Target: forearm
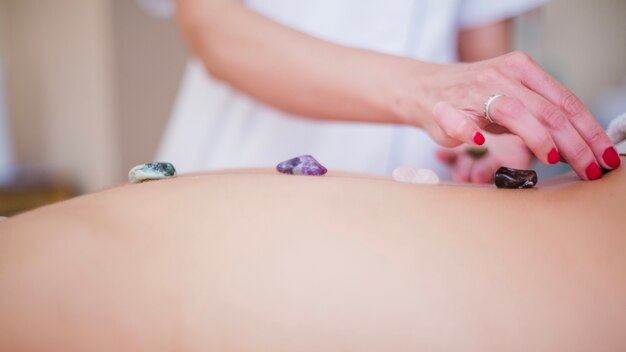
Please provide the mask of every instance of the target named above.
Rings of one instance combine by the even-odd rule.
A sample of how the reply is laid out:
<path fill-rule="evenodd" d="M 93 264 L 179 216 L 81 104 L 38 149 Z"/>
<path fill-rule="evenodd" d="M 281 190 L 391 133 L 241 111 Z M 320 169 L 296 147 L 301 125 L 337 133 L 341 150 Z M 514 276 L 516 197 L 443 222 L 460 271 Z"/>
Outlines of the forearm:
<path fill-rule="evenodd" d="M 439 65 L 336 45 L 304 34 L 280 25 L 249 10 L 234 0 L 178 0 L 178 12 L 184 32 L 194 51 L 203 61 L 212 74 L 244 92 L 274 107 L 302 116 L 341 120 L 407 124 L 423 128 L 439 145 L 451 147 L 464 143 L 476 144 L 474 137 L 482 130 L 493 131 L 507 130 L 519 136 L 541 162 L 548 164 L 555 163 L 554 155 L 567 161 L 582 179 L 593 180 L 602 177 L 600 166 L 610 170 L 619 167 L 620 160 L 607 135 L 579 98 L 543 70 L 540 65 L 524 53 L 517 52 L 474 63 Z M 503 95 L 493 107 L 493 123 L 484 118 L 483 106 L 486 98 L 497 92 Z"/>
<path fill-rule="evenodd" d="M 246 8 L 238 2 L 227 0 L 202 1 L 188 0 L 179 0 L 179 19 L 184 33 L 193 51 L 203 62 L 210 73 L 265 103 L 294 114 L 317 118 L 356 121 L 418 124 L 413 121 L 407 121 L 407 117 L 416 115 L 431 108 L 413 103 L 410 108 L 403 101 L 403 96 L 408 94 L 403 82 L 428 71 L 433 65 L 412 60 L 334 44 L 305 34 L 276 23 Z"/>

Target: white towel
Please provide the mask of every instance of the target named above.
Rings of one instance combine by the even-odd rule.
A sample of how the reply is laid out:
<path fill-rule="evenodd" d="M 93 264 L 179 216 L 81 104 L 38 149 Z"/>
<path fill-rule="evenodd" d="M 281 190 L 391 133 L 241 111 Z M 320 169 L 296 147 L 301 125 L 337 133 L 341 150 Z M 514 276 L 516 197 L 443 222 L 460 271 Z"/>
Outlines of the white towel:
<path fill-rule="evenodd" d="M 607 133 L 611 140 L 616 146 L 618 153 L 622 154 L 626 154 L 626 112 L 611 121 L 607 129 Z"/>

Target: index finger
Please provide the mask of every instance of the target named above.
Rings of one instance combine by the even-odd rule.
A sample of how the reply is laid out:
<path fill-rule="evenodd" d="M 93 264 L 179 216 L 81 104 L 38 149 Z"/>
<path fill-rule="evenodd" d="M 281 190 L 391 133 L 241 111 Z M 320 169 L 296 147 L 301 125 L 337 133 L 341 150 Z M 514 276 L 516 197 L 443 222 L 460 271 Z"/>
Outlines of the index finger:
<path fill-rule="evenodd" d="M 612 169 L 619 167 L 621 163 L 620 157 L 614 147 L 604 130 L 579 98 L 557 80 L 544 71 L 535 61 L 527 56 L 522 66 L 527 68 L 521 72 L 520 80 L 527 87 L 542 96 L 560 109 L 583 139 L 589 146 L 593 152 L 596 158 L 605 168 Z"/>

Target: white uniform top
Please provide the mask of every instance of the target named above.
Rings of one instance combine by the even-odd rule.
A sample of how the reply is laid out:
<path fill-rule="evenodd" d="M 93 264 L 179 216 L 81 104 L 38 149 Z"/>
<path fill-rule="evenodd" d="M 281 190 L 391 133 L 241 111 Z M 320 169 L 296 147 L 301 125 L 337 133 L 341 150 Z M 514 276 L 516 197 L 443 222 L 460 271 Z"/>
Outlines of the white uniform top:
<path fill-rule="evenodd" d="M 235 89 L 228 84 L 208 75 L 199 61 L 190 60 L 173 113 L 157 154 L 157 160 L 172 162 L 180 172 L 243 167 L 274 167 L 278 162 L 303 154 L 311 154 L 331 170 L 353 171 L 388 174 L 396 167 L 403 164 L 433 169 L 446 179 L 448 171 L 434 159 L 434 155 L 437 145 L 420 129 L 408 126 L 342 122 L 335 122 L 300 119 L 271 107 Z M 433 62 L 447 63 L 456 61 L 457 35 L 459 28 L 478 26 L 520 14 L 541 4 L 544 0 L 287 0 L 246 0 L 248 7 L 280 23 L 317 37 L 340 44 Z"/>

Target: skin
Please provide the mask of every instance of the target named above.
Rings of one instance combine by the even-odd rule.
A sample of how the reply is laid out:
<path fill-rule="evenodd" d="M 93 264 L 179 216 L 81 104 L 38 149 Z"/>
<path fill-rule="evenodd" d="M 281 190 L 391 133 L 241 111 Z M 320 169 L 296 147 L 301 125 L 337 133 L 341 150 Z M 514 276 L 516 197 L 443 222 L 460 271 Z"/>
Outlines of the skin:
<path fill-rule="evenodd" d="M 426 186 L 397 183 L 387 179 L 358 175 L 329 174 L 323 177 L 283 176 L 269 170 L 190 175 L 168 180 L 119 187 L 39 209 L 0 222 L 0 350 L 9 351 L 499 351 L 621 351 L 626 348 L 626 241 L 622 208 L 626 193 L 626 173 L 620 168 L 594 184 L 578 181 L 572 175 L 548 182 L 533 190 L 498 190 L 492 187 L 451 185 Z"/>
<path fill-rule="evenodd" d="M 484 157 L 477 159 L 467 154 L 468 147 L 464 146 L 451 149 L 442 149 L 437 152 L 436 156 L 440 162 L 451 166 L 453 179 L 459 182 L 489 183 L 493 181 L 495 173 L 500 166 L 505 166 L 517 169 L 529 169 L 533 161 L 532 155 L 519 137 L 508 134 L 502 134 L 498 135 L 490 135 L 488 141 L 481 147 L 486 147 L 488 151 Z"/>
<path fill-rule="evenodd" d="M 459 182 L 491 183 L 498 167 L 505 166 L 520 169 L 529 169 L 533 160 L 532 154 L 519 137 L 509 134 L 496 135 L 483 132 L 487 141 L 482 145 L 490 151 L 481 159 L 475 159 L 466 154 L 467 145 L 451 149 L 441 149 L 437 154 L 437 158 L 443 163 L 451 166 L 453 179 Z M 469 29 L 460 31 L 458 40 L 459 46 L 459 57 L 461 62 L 474 62 L 488 59 L 508 53 L 512 50 L 512 20 L 505 20 L 477 28 Z"/>
<path fill-rule="evenodd" d="M 548 155 L 555 149 L 582 179 L 597 178 L 598 165 L 611 169 L 618 167 L 620 162 L 615 156 L 614 148 L 604 131 L 578 97 L 549 75 L 529 56 L 521 52 L 514 52 L 474 63 L 436 64 L 333 44 L 283 26 L 248 9 L 238 0 L 177 0 L 177 14 L 183 33 L 195 55 L 201 58 L 210 73 L 246 93 L 273 106 L 294 114 L 322 119 L 404 124 L 422 128 L 442 146 L 451 147 L 464 143 L 473 144 L 477 132 L 507 130 L 518 136 L 540 161 L 549 163 Z M 483 103 L 496 92 L 506 96 L 495 101 L 490 111 L 497 124 L 490 124 L 483 117 Z"/>

